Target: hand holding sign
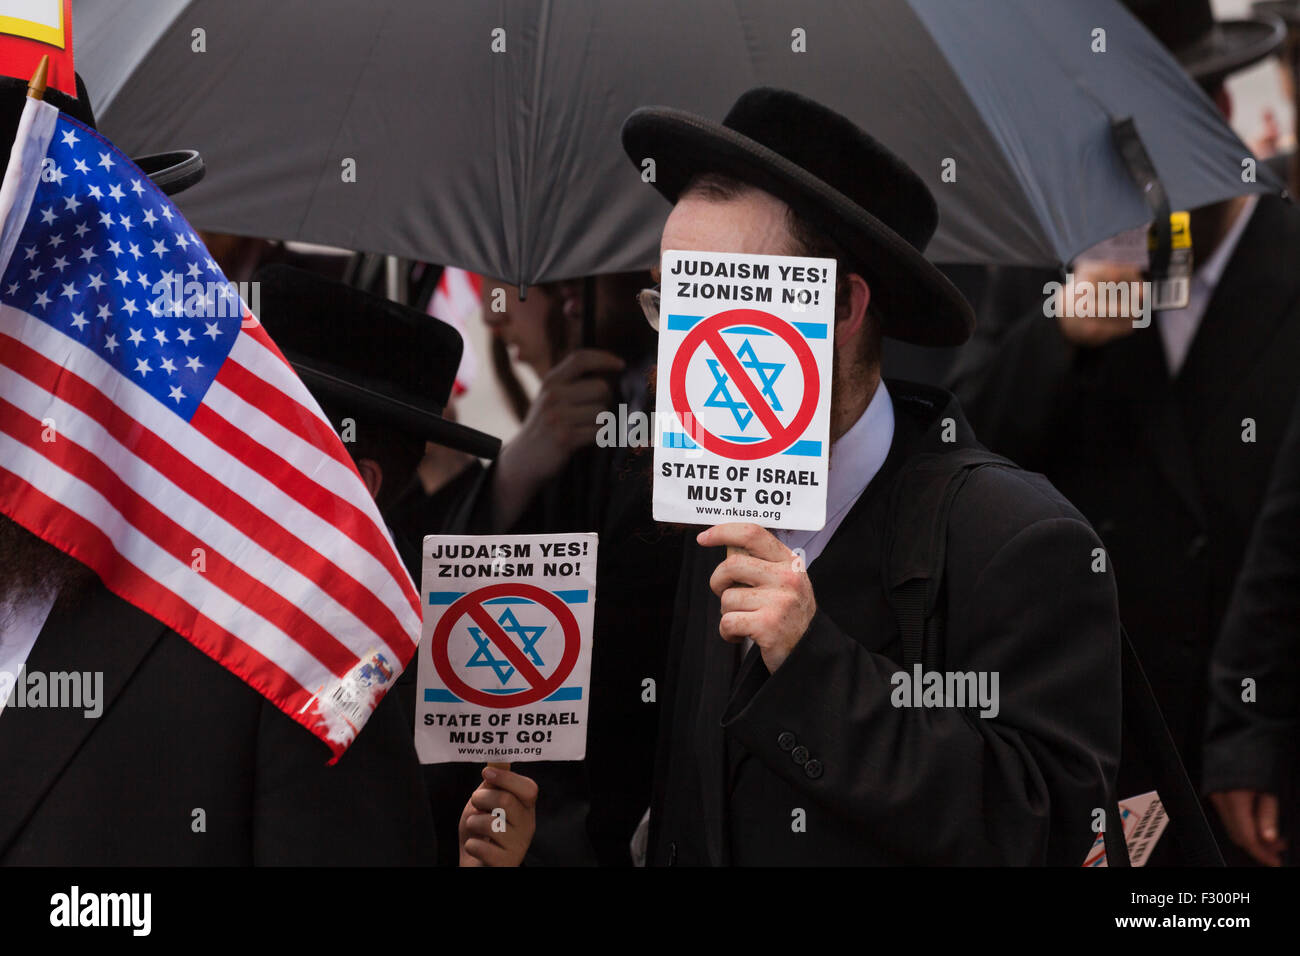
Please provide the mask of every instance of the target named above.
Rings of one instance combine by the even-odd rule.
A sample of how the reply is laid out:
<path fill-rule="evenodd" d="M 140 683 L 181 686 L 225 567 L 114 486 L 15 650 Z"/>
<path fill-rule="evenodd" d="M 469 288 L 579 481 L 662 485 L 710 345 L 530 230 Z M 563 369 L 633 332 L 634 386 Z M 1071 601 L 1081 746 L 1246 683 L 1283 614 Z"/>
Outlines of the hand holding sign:
<path fill-rule="evenodd" d="M 816 612 L 816 604 L 809 576 L 799 569 L 795 554 L 766 530 L 754 524 L 733 523 L 713 526 L 696 536 L 698 543 L 706 547 L 728 546 L 728 557 L 718 565 L 710 579 L 710 587 L 721 600 L 720 634 L 724 639 L 734 643 L 748 637 L 758 646 L 768 671 L 773 673 L 782 664 L 807 630 Z"/>
<path fill-rule="evenodd" d="M 521 864 L 535 833 L 535 807 L 538 794 L 537 784 L 530 778 L 510 771 L 509 764 L 494 764 L 484 768 L 482 773 L 484 782 L 471 796 L 462 813 L 458 828 L 460 847 L 459 866 L 517 866 Z"/>

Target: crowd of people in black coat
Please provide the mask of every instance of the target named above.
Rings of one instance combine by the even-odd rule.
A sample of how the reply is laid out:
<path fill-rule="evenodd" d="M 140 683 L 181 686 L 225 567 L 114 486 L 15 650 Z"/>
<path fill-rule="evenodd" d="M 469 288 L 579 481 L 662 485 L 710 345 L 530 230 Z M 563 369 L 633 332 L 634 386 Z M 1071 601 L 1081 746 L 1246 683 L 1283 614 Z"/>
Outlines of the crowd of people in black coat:
<path fill-rule="evenodd" d="M 520 428 L 488 465 L 453 423 L 425 433 L 372 400 L 349 449 L 416 582 L 425 534 L 596 531 L 600 538 L 586 759 L 513 766 L 417 765 L 412 744 L 414 673 L 409 669 L 337 766 L 327 767 L 325 749 L 247 686 L 140 610 L 118 599 L 69 557 L 0 516 L 0 615 L 48 600 L 30 661 L 46 669 L 103 672 L 105 716 L 78 723 L 59 711 L 0 711 L 0 767 L 22 769 L 0 793 L 0 863 L 386 863 L 492 865 L 1082 864 L 1116 801 L 1148 789 L 1147 768 L 1125 748 L 1124 632 L 1133 642 L 1177 750 L 1230 863 L 1285 864 L 1300 823 L 1300 275 L 1300 211 L 1287 195 L 1240 195 L 1190 212 L 1195 261 L 1186 305 L 1137 324 L 1129 311 L 1080 316 L 1048 308 L 1056 271 L 1002 268 L 942 272 L 923 257 L 938 211 L 925 182 L 884 145 L 840 115 L 795 93 L 763 87 L 744 93 L 722 121 L 645 108 L 628 117 L 622 140 L 632 162 L 654 153 L 669 213 L 661 249 L 828 257 L 837 261 L 828 526 L 798 540 L 748 523 L 689 529 L 652 520 L 651 449 L 598 442 L 602 412 L 651 412 L 655 395 L 654 272 L 598 276 L 527 291 L 488 280 L 482 294 L 502 383 Z M 991 676 L 997 699 L 985 707 L 900 703 L 896 691 L 912 646 L 895 597 L 893 538 L 901 514 L 929 507 L 916 476 L 926 467 L 962 473 L 960 486 L 933 521 L 943 545 L 926 636 L 942 642 L 942 673 Z M 418 325 L 389 302 L 335 296 L 336 280 L 280 267 L 264 277 L 289 291 L 261 317 L 282 348 L 294 344 L 295 302 L 389 330 Z M 1167 3 L 1130 3 L 1229 119 L 1225 78 L 1265 54 L 1209 47 Z M 1070 266 L 1076 282 L 1142 282 L 1141 269 L 1082 258 Z M 355 415 L 352 392 L 314 388 L 334 424 Z M 425 441 L 462 449 L 432 480 L 419 459 L 444 454 Z M 529 366 L 541 384 L 532 398 L 513 376 L 516 363 Z M 987 449 L 1010 461 L 964 472 Z M 1171 840 L 1152 862 L 1180 863 Z"/>

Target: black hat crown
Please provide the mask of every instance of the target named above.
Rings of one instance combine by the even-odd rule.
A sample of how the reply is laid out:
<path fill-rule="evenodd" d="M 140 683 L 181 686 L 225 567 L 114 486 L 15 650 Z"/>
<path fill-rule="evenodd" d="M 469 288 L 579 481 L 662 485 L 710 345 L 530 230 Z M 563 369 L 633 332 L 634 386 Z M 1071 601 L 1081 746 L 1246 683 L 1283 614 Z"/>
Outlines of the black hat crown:
<path fill-rule="evenodd" d="M 1201 41 L 1213 29 L 1214 21 L 1210 0 L 1126 0 L 1126 4 L 1134 15 L 1175 55 Z"/>
<path fill-rule="evenodd" d="M 1169 51 L 1185 70 L 1204 87 L 1211 88 L 1230 74 L 1256 63 L 1277 50 L 1285 38 L 1285 25 L 1275 16 L 1260 10 L 1254 19 L 1215 20 L 1210 0 L 1123 0 L 1124 4 Z"/>
<path fill-rule="evenodd" d="M 974 325 L 973 311 L 957 289 L 921 254 L 937 229 L 938 213 L 935 199 L 921 178 L 899 157 L 844 116 L 796 92 L 759 87 L 742 94 L 721 124 L 671 107 L 643 107 L 633 112 L 624 123 L 622 138 L 626 154 L 639 167 L 644 157 L 656 158 L 655 188 L 674 204 L 695 175 L 715 173 L 731 177 L 777 197 L 837 247 L 845 268 L 863 275 L 871 289 L 871 302 L 885 335 L 922 345 L 955 346 L 968 339 Z"/>
<path fill-rule="evenodd" d="M 742 94 L 724 119 L 722 124 L 768 148 L 824 182 L 873 215 L 919 251 L 923 251 L 937 229 L 938 211 L 932 193 L 916 173 L 883 145 L 844 116 L 808 98 L 791 91 L 759 87 Z"/>
<path fill-rule="evenodd" d="M 424 313 L 326 277 L 284 264 L 265 266 L 253 277 L 258 282 L 262 324 L 319 401 L 346 402 L 404 432 L 483 457 L 494 457 L 501 443 L 496 438 L 441 416 L 452 390 L 463 351 L 463 341 L 457 329 Z"/>

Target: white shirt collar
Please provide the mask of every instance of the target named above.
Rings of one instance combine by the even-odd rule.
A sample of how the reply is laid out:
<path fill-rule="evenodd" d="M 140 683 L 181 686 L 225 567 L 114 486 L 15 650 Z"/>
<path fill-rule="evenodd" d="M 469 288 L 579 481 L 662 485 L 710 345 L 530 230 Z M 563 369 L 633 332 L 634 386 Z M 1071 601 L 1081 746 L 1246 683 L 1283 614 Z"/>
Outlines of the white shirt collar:
<path fill-rule="evenodd" d="M 1211 256 L 1195 271 L 1194 278 L 1205 285 L 1209 289 L 1215 289 L 1254 211 L 1258 201 L 1258 194 L 1250 194 L 1234 222 Z"/>
<path fill-rule="evenodd" d="M 1157 324 L 1170 376 L 1177 376 L 1181 370 L 1208 305 L 1244 231 L 1257 205 L 1258 195 L 1250 195 L 1233 223 L 1210 257 L 1196 268 L 1191 278 L 1187 306 L 1181 309 L 1156 312 Z"/>

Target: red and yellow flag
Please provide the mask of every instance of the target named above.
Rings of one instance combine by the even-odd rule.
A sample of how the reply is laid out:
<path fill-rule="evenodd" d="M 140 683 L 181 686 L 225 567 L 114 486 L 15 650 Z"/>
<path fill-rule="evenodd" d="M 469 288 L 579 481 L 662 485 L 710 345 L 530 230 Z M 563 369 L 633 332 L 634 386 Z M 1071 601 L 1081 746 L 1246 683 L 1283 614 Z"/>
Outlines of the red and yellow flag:
<path fill-rule="evenodd" d="M 0 74 L 27 80 L 33 75 L 42 57 L 46 55 L 51 57 L 47 85 L 76 98 L 77 93 L 74 67 L 71 0 L 0 0 Z"/>

